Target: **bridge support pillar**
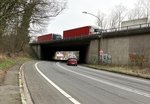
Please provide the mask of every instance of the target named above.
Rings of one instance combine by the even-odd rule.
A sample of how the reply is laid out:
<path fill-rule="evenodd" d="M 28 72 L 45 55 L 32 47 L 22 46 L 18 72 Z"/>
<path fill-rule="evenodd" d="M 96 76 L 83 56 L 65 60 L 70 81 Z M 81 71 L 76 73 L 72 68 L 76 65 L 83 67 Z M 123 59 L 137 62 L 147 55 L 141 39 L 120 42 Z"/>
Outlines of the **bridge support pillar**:
<path fill-rule="evenodd" d="M 98 52 L 99 47 L 98 49 L 99 44 L 98 46 L 99 42 L 100 44 L 99 40 L 92 40 L 90 43 L 87 53 L 86 59 L 86 63 L 91 64 L 98 64 L 98 56 L 99 56 L 98 54 L 99 50 Z"/>
<path fill-rule="evenodd" d="M 33 49 L 36 54 L 37 58 L 40 59 L 41 59 L 41 46 L 39 45 L 35 45 L 37 46 L 32 46 Z"/>

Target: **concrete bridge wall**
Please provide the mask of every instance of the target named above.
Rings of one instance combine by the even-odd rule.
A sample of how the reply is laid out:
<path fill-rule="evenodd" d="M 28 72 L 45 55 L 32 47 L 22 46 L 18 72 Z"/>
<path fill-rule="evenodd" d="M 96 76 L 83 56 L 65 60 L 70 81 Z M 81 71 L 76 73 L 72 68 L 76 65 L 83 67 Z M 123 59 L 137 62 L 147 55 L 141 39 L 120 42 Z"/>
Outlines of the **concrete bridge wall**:
<path fill-rule="evenodd" d="M 93 64 L 97 64 L 98 62 L 98 41 L 100 40 L 92 40 L 90 43 L 89 47 L 88 48 L 87 52 L 86 56 L 87 54 L 86 59 L 86 63 Z"/>
<path fill-rule="evenodd" d="M 126 36 L 122 37 L 104 38 L 102 41 L 102 45 L 101 50 L 102 48 L 103 52 L 108 54 L 111 55 L 112 59 L 112 64 L 117 65 L 144 65 L 149 66 L 150 64 L 150 34 L 141 34 L 143 35 Z M 89 49 L 88 49 L 86 62 L 89 63 L 97 63 L 98 57 L 98 40 L 92 40 L 89 46 Z"/>
<path fill-rule="evenodd" d="M 36 46 L 32 46 L 33 51 L 35 52 L 38 59 L 41 59 L 41 45 L 34 45 Z"/>

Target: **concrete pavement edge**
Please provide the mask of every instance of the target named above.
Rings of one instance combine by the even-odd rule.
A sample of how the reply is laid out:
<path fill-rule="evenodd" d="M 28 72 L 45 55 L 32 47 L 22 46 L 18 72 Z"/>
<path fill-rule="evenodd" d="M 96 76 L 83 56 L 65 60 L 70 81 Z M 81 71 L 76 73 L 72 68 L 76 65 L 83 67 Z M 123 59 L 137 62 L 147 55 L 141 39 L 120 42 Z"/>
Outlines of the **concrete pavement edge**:
<path fill-rule="evenodd" d="M 21 100 L 22 104 L 33 104 L 33 102 L 27 87 L 24 76 L 23 67 L 24 64 L 22 64 L 19 71 L 19 86 L 20 90 Z"/>

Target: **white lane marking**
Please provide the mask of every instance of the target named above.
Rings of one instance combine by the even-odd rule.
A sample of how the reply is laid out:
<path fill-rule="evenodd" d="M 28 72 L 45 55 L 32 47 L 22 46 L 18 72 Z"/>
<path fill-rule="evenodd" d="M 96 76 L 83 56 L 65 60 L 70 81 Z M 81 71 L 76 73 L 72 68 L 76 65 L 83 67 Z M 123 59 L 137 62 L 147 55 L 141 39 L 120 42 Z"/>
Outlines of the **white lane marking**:
<path fill-rule="evenodd" d="M 79 75 L 85 77 L 99 82 L 104 84 L 118 88 L 126 91 L 134 93 L 140 95 L 150 98 L 150 94 L 148 93 L 144 93 L 146 92 L 139 91 L 135 89 L 133 89 L 119 85 L 108 82 L 104 81 L 105 80 L 100 80 L 86 75 L 73 71 L 70 70 L 62 66 L 57 62 L 56 65 L 65 70 Z"/>
<path fill-rule="evenodd" d="M 40 62 L 39 62 L 35 64 L 35 67 L 37 70 L 42 76 L 43 77 L 55 88 L 67 98 L 74 104 L 82 104 L 76 100 L 70 95 L 68 94 L 58 86 L 47 77 L 41 72 L 37 66 Z"/>

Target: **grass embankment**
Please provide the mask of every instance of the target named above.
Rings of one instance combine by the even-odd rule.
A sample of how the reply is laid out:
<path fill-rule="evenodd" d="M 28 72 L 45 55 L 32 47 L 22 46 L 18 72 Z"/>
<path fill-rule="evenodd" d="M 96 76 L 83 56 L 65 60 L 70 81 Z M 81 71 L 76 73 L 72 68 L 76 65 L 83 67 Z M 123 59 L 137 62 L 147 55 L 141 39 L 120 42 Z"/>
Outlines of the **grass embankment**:
<path fill-rule="evenodd" d="M 132 67 L 125 67 L 111 66 L 97 65 L 84 65 L 86 66 L 94 68 L 98 70 L 103 70 L 112 72 L 119 73 L 123 74 L 130 75 L 138 77 L 147 78 L 145 79 L 150 79 L 150 68 L 146 68 Z"/>
<path fill-rule="evenodd" d="M 20 56 L 22 57 L 18 57 L 10 58 L 0 59 L 0 70 L 6 70 L 10 67 L 16 64 L 20 64 L 26 61 L 30 60 L 30 58 L 26 57 L 24 57 Z"/>
<path fill-rule="evenodd" d="M 8 69 L 13 66 L 17 64 L 21 64 L 26 61 L 30 60 L 30 58 L 23 56 L 19 56 L 21 57 L 12 57 L 14 58 L 10 57 L 12 58 L 8 57 L 0 58 L 0 85 L 4 80 L 4 78 L 6 74 Z"/>

